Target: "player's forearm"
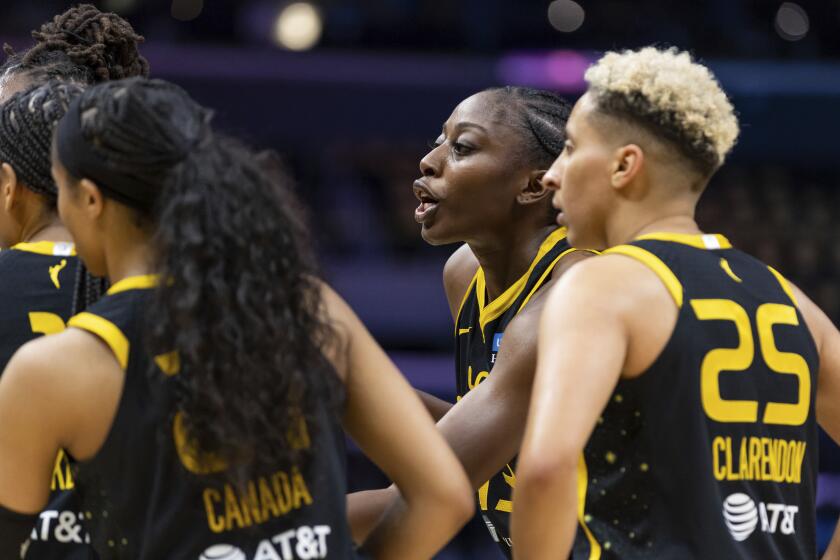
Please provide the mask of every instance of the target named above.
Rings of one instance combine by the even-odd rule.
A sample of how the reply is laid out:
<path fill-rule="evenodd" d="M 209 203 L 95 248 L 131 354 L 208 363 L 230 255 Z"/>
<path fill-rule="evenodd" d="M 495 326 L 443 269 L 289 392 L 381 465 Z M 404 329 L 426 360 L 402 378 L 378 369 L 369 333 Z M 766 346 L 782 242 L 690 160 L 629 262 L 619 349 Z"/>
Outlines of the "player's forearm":
<path fill-rule="evenodd" d="M 353 539 L 355 543 L 362 543 L 366 540 L 377 523 L 381 519 L 391 503 L 399 498 L 399 493 L 394 486 L 384 489 L 361 491 L 347 495 L 347 517 Z"/>
<path fill-rule="evenodd" d="M 560 467 L 553 471 L 541 473 L 522 468 L 522 464 L 518 467 L 511 525 L 514 556 L 516 560 L 551 560 L 568 557 L 573 545 L 577 520 L 577 479 L 576 468 Z"/>
<path fill-rule="evenodd" d="M 420 390 L 415 390 L 426 408 L 436 422 L 439 420 L 453 407 L 452 403 L 442 400 L 435 396 Z"/>
<path fill-rule="evenodd" d="M 455 499 L 445 507 L 441 507 L 444 502 L 432 498 L 419 498 L 407 503 L 400 495 L 389 505 L 385 513 L 362 546 L 362 550 L 377 560 L 425 560 L 433 556 L 455 535 L 471 516 L 473 511 L 471 501 L 466 502 L 462 499 Z"/>

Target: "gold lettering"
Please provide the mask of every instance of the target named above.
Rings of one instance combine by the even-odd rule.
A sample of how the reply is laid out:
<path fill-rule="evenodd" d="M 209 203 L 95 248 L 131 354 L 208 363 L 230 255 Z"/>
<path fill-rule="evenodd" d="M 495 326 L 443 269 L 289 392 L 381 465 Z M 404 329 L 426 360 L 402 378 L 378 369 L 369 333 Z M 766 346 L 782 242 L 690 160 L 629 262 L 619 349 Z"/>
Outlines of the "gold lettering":
<path fill-rule="evenodd" d="M 259 499 L 262 507 L 261 512 L 262 518 L 266 520 L 270 518 L 270 516 L 276 517 L 280 516 L 280 510 L 268 484 L 265 478 L 260 477 L 258 482 L 260 498 Z"/>
<path fill-rule="evenodd" d="M 51 485 L 51 490 L 65 490 L 72 489 L 74 486 L 72 478 L 72 474 L 70 470 L 69 463 L 63 450 L 59 450 L 55 460 Z"/>
<path fill-rule="evenodd" d="M 720 481 L 750 480 L 795 483 L 801 483 L 803 465 L 806 454 L 806 442 L 762 437 L 743 437 L 741 441 L 737 469 L 734 468 L 732 444 L 732 437 L 716 436 L 712 441 L 711 447 L 713 476 Z"/>
<path fill-rule="evenodd" d="M 732 443 L 731 438 L 727 437 L 726 440 L 726 462 L 727 480 L 731 481 L 738 480 L 738 476 L 734 473 L 732 457 Z"/>
<path fill-rule="evenodd" d="M 225 519 L 215 513 L 215 504 L 221 501 L 221 495 L 217 490 L 210 488 L 206 488 L 203 493 L 203 499 L 207 516 L 208 526 L 213 533 L 220 533 L 226 529 Z"/>
<path fill-rule="evenodd" d="M 770 454 L 771 440 L 765 437 L 761 438 L 762 451 L 761 470 L 762 476 L 761 480 L 772 480 L 771 461 Z"/>
<path fill-rule="evenodd" d="M 293 468 L 292 473 L 293 503 L 293 507 L 298 510 L 301 506 L 301 499 L 307 505 L 311 504 L 313 500 L 309 492 L 304 479 L 297 468 Z"/>
<path fill-rule="evenodd" d="M 292 506 L 291 497 L 291 491 L 288 476 L 285 472 L 279 471 L 272 478 L 273 487 L 274 489 L 281 515 L 284 515 L 290 511 Z"/>
<path fill-rule="evenodd" d="M 750 449 L 750 463 L 748 480 L 761 480 L 761 443 L 759 439 L 752 436 L 749 441 Z"/>
<path fill-rule="evenodd" d="M 713 439 L 712 448 L 713 472 L 716 479 L 720 481 L 724 480 L 726 476 L 726 472 L 725 468 L 721 466 L 721 453 L 723 453 L 725 448 L 725 442 L 723 438 L 718 436 Z"/>
<path fill-rule="evenodd" d="M 739 457 L 739 479 L 743 480 L 748 479 L 749 475 L 749 464 L 747 452 L 748 448 L 748 440 L 746 437 L 742 437 L 741 441 Z"/>
<path fill-rule="evenodd" d="M 243 494 L 241 497 L 242 510 L 249 525 L 253 522 L 255 525 L 263 522 L 260 516 L 259 504 L 257 500 L 256 486 L 253 481 L 249 481 L 247 485 L 247 493 Z"/>
<path fill-rule="evenodd" d="M 229 485 L 225 485 L 225 521 L 226 527 L 230 530 L 234 528 L 234 521 L 239 528 L 246 527 L 236 494 L 232 486 L 228 484 Z"/>

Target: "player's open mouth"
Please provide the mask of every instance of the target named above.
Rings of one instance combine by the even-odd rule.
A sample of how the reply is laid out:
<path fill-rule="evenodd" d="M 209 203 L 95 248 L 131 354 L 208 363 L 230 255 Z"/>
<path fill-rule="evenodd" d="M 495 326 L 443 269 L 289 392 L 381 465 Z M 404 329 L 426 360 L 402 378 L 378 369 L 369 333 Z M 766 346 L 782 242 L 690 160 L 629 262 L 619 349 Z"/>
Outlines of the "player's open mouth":
<path fill-rule="evenodd" d="M 415 220 L 419 223 L 424 223 L 430 219 L 437 209 L 439 201 L 436 197 L 432 195 L 427 185 L 423 181 L 419 180 L 414 183 L 413 189 L 415 196 L 421 202 L 415 211 Z"/>

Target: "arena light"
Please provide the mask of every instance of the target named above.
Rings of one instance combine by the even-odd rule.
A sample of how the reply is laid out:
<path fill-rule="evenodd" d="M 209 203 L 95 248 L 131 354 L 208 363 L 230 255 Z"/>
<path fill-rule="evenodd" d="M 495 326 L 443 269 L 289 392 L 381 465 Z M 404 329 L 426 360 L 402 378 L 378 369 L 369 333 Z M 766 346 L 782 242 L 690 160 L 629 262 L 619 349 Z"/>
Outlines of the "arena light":
<path fill-rule="evenodd" d="M 548 11 L 548 19 L 553 28 L 559 31 L 567 33 L 576 31 L 584 22 L 585 16 L 585 12 L 582 6 L 573 0 L 555 0 L 549 4 Z"/>
<path fill-rule="evenodd" d="M 310 49 L 316 45 L 322 35 L 323 25 L 321 14 L 315 6 L 308 2 L 295 2 L 284 7 L 277 16 L 273 30 L 273 38 L 278 45 L 291 50 L 301 51 Z"/>
<path fill-rule="evenodd" d="M 777 32 L 784 39 L 790 41 L 797 41 L 803 39 L 807 34 L 809 30 L 809 19 L 805 10 L 798 4 L 791 2 L 785 2 L 779 8 L 776 14 L 774 25 Z"/>

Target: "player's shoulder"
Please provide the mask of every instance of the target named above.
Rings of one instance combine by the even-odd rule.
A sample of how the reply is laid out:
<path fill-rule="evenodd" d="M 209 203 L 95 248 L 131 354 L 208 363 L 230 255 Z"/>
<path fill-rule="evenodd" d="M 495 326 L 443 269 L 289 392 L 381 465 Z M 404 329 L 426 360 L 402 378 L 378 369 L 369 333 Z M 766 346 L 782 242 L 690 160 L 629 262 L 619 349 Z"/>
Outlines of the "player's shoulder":
<path fill-rule="evenodd" d="M 37 338 L 25 344 L 16 352 L 8 363 L 2 379 L 3 383 L 14 386 L 21 394 L 44 393 L 53 395 L 64 402 L 76 397 L 90 399 L 94 397 L 102 383 L 109 381 L 111 377 L 120 373 L 119 365 L 108 348 L 92 334 L 78 329 L 71 328 L 56 334 Z"/>
<path fill-rule="evenodd" d="M 557 305 L 558 300 L 566 304 L 570 301 L 604 304 L 617 311 L 625 310 L 634 312 L 671 297 L 669 283 L 671 279 L 663 277 L 666 271 L 639 260 L 620 253 L 605 253 L 576 263 L 560 278 L 552 289 L 549 301 Z"/>
<path fill-rule="evenodd" d="M 472 279 L 479 267 L 479 263 L 468 244 L 464 243 L 448 258 L 444 266 L 443 273 L 445 282 L 452 282 L 469 283 Z"/>
<path fill-rule="evenodd" d="M 453 318 L 457 312 L 457 307 L 460 303 L 465 295 L 479 267 L 479 262 L 466 242 L 460 247 L 448 258 L 443 270 L 443 279 L 445 292 L 453 315 Z"/>

